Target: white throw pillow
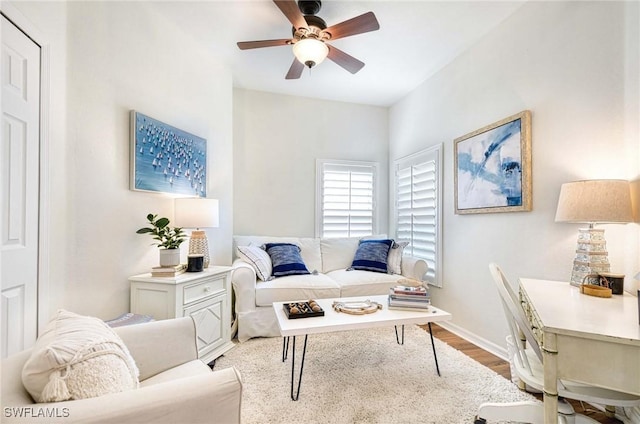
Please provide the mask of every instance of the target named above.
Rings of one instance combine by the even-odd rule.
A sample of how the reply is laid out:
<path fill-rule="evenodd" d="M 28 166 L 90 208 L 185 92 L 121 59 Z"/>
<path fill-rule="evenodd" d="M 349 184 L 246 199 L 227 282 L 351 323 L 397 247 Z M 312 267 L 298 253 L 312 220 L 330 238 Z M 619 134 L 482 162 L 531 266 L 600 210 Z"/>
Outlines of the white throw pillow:
<path fill-rule="evenodd" d="M 402 242 L 395 242 L 389 250 L 387 262 L 388 267 L 388 271 L 393 274 L 401 274 L 402 272 L 401 265 L 403 253 L 404 248 L 410 243 L 407 240 Z"/>
<path fill-rule="evenodd" d="M 258 246 L 238 246 L 237 251 L 238 257 L 252 266 L 256 272 L 256 274 L 260 280 L 267 281 L 271 279 L 272 273 L 272 262 L 270 256 L 265 250 Z"/>
<path fill-rule="evenodd" d="M 138 388 L 139 372 L 134 360 L 118 335 L 103 321 L 94 317 L 83 316 L 60 309 L 48 324 L 34 346 L 31 355 L 25 364 L 22 373 L 23 385 L 36 402 L 53 402 L 94 397 Z"/>

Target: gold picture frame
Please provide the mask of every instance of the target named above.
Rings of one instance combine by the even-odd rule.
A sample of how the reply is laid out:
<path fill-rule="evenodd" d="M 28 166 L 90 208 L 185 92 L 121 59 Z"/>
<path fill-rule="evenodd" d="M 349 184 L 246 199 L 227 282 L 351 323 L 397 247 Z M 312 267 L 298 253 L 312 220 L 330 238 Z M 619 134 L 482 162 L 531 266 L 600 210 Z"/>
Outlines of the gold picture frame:
<path fill-rule="evenodd" d="M 454 160 L 455 214 L 467 214 L 532 211 L 531 144 L 531 111 L 525 110 L 465 135 L 454 140 Z"/>

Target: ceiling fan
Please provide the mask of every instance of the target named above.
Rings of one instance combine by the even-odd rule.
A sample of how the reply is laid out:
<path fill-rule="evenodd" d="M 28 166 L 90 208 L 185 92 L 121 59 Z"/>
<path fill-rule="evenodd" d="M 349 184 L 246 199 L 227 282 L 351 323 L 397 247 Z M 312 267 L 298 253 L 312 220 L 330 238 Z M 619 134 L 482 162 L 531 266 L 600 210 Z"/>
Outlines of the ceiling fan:
<path fill-rule="evenodd" d="M 321 9 L 321 1 L 296 0 L 273 0 L 276 5 L 292 24 L 293 37 L 284 39 L 237 42 L 238 47 L 242 50 L 278 46 L 292 45 L 295 58 L 285 78 L 290 79 L 299 79 L 305 66 L 311 68 L 321 63 L 326 57 L 353 74 L 357 73 L 363 67 L 364 63 L 331 45 L 327 44 L 328 41 L 377 30 L 381 28 L 373 12 L 368 12 L 356 17 L 328 27 L 323 19 L 316 15 Z"/>

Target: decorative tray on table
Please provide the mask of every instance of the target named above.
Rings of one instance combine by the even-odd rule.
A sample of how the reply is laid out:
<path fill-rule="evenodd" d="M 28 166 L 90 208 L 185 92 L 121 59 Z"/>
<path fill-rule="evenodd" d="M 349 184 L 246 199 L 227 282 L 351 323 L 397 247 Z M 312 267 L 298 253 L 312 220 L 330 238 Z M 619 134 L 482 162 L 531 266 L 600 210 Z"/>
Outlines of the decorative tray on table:
<path fill-rule="evenodd" d="M 323 316 L 325 315 L 324 310 L 317 304 L 315 300 L 310 300 L 305 302 L 297 302 L 285 303 L 283 306 L 285 313 L 289 319 L 295 319 L 312 317 Z"/>

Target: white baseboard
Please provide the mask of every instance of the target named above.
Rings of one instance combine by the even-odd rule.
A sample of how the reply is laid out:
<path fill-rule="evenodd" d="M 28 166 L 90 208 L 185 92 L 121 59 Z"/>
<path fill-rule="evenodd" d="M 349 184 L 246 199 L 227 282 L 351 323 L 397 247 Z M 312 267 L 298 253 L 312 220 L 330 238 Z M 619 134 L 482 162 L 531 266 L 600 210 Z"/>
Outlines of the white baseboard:
<path fill-rule="evenodd" d="M 464 329 L 448 321 L 438 322 L 437 324 L 443 328 L 472 343 L 508 362 L 508 355 L 505 340 L 505 346 L 500 346 Z"/>

